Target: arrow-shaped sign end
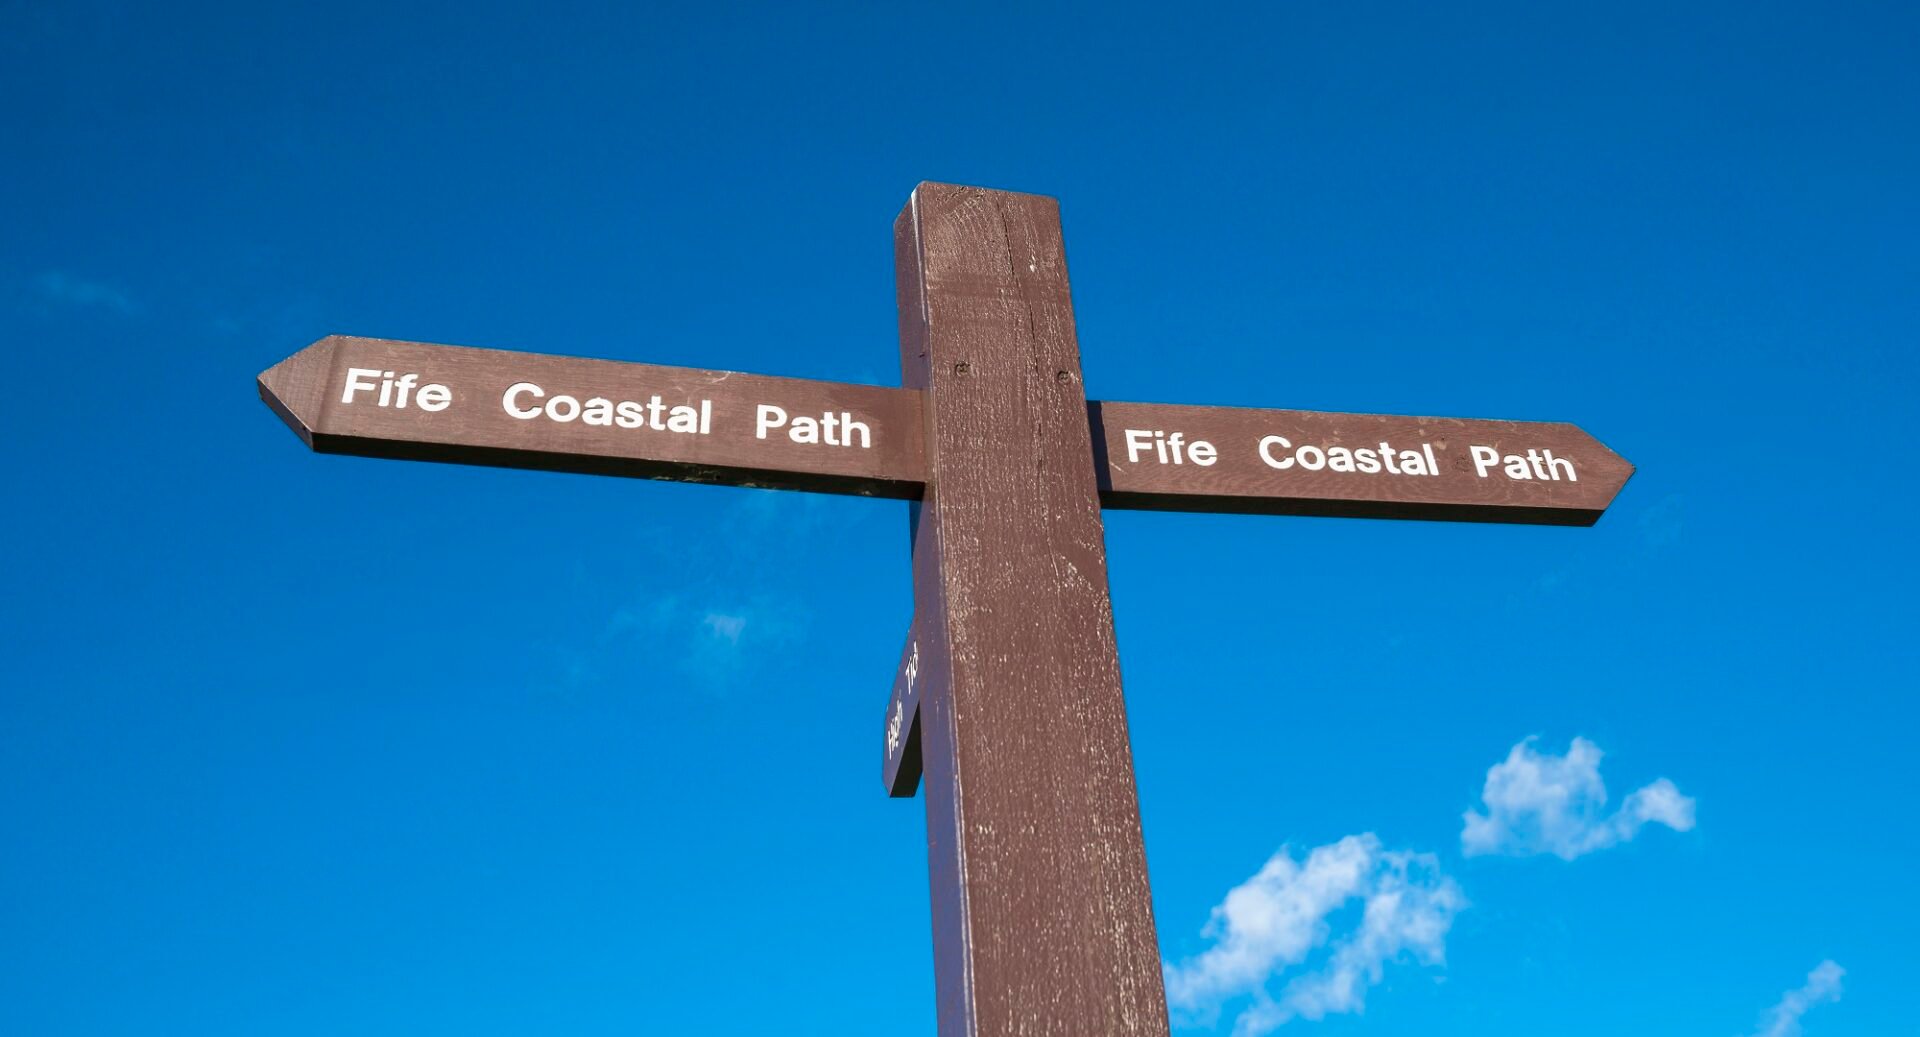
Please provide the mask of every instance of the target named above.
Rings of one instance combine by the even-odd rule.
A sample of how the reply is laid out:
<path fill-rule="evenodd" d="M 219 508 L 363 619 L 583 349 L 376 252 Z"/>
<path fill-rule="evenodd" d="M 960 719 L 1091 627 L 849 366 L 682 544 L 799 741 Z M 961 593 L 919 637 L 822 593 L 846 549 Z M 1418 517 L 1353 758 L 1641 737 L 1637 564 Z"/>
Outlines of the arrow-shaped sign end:
<path fill-rule="evenodd" d="M 1612 505 L 1637 470 L 1635 466 L 1582 427 L 1565 422 L 1565 429 L 1589 442 L 1597 459 L 1590 455 L 1586 466 L 1588 478 L 1597 485 L 1605 488 L 1605 498 L 1582 525 L 1593 526 Z"/>
<path fill-rule="evenodd" d="M 331 370 L 334 348 L 339 336 L 328 336 L 317 341 L 261 373 L 257 380 L 260 397 L 311 449 L 314 445 L 314 426 L 318 423 Z"/>

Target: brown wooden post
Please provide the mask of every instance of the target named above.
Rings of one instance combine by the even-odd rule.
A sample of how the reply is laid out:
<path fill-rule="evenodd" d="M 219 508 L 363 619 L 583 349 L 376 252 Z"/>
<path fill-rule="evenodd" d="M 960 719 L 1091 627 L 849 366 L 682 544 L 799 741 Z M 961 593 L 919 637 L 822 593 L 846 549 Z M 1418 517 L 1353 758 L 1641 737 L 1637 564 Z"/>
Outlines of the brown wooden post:
<path fill-rule="evenodd" d="M 914 518 L 914 566 L 921 663 L 921 743 L 927 811 L 940 1035 L 1165 1035 L 1168 1027 L 1111 611 L 1099 499 L 1057 202 L 1045 197 L 923 182 L 894 225 L 904 384 L 925 390 L 927 489 Z"/>
<path fill-rule="evenodd" d="M 1105 568 L 1101 507 L 1592 525 L 1610 505 L 1634 467 L 1576 426 L 1553 423 L 1090 401 L 1084 395 L 1057 203 L 1044 197 L 923 182 L 894 224 L 904 389 L 346 336 L 321 339 L 258 376 L 260 396 L 314 451 L 911 499 L 915 612 L 885 715 L 882 779 L 892 797 L 926 788 L 939 1030 L 942 1035 L 1164 1035 L 1168 1029 Z"/>

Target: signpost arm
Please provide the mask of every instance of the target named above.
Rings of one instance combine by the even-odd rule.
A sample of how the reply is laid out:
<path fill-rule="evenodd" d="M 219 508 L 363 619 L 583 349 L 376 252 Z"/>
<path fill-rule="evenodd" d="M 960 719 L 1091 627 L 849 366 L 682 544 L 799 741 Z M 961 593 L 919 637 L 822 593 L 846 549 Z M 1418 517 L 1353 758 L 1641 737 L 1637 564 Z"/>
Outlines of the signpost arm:
<path fill-rule="evenodd" d="M 1108 587 L 1101 507 L 1592 525 L 1633 473 L 1633 466 L 1572 424 L 1088 401 L 1084 392 L 1057 202 L 1038 196 L 923 182 L 894 223 L 903 389 L 346 336 L 324 338 L 259 375 L 260 397 L 316 452 L 904 498 L 910 502 L 915 611 L 885 719 L 884 787 L 899 798 L 925 784 L 939 1035 L 943 1037 L 1154 1037 L 1169 1032 Z"/>
<path fill-rule="evenodd" d="M 1050 198 L 929 183 L 920 185 L 895 225 L 904 383 L 925 390 L 927 488 L 915 522 L 916 629 L 926 632 L 921 649 L 921 739 L 927 807 L 939 1028 L 942 1037 L 989 1035 L 1161 1035 L 1168 1027 L 1111 611 L 1100 508 L 1057 203 Z"/>

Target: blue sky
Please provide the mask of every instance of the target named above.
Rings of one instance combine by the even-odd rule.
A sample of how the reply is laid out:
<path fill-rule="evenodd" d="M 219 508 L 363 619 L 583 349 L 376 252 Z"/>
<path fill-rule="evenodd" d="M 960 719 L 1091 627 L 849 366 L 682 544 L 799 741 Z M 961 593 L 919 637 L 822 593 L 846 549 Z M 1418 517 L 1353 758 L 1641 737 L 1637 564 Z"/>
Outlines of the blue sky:
<path fill-rule="evenodd" d="M 1613 510 L 1592 530 L 1111 512 L 1107 542 L 1159 936 L 1183 1033 L 1880 1035 L 1914 1028 L 1915 902 L 1912 402 L 1920 321 L 1920 18 L 1903 5 L 1272 5 L 1214 8 L 421 7 L 336 2 L 306 7 L 7 3 L 0 15 L 0 342 L 7 362 L 5 564 L 0 580 L 0 1029 L 23 1034 L 932 1033 L 922 803 L 888 801 L 878 786 L 879 721 L 911 605 L 901 503 L 311 456 L 254 397 L 255 373 L 331 332 L 883 383 L 896 381 L 890 222 L 916 181 L 933 178 L 1061 197 L 1089 394 L 1101 398 L 1576 421 L 1640 467 Z"/>

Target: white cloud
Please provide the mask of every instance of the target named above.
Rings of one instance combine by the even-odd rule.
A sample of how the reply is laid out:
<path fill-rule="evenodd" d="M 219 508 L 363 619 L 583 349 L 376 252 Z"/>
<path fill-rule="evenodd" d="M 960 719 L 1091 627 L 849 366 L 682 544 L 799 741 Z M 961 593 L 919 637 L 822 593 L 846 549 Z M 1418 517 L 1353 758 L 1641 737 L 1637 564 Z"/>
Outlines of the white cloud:
<path fill-rule="evenodd" d="M 698 686 L 710 691 L 724 691 L 749 681 L 769 666 L 787 665 L 790 647 L 805 636 L 813 614 L 810 600 L 792 593 L 782 582 L 780 560 L 797 540 L 815 540 L 835 527 L 821 519 L 809 495 L 767 490 L 737 490 L 717 499 L 710 520 L 712 536 L 688 539 L 677 526 L 640 527 L 633 547 L 646 576 L 629 600 L 614 609 L 592 642 L 576 649 L 591 659 L 593 681 L 630 681 L 637 675 L 646 686 Z"/>
<path fill-rule="evenodd" d="M 1463 853 L 1469 856 L 1492 854 L 1520 856 L 1550 853 L 1567 860 L 1630 840 L 1647 824 L 1654 821 L 1684 833 L 1694 826 L 1694 800 L 1680 793 L 1672 781 L 1662 778 L 1630 794 L 1616 812 L 1604 814 L 1608 797 L 1598 769 L 1603 753 L 1592 742 L 1576 736 L 1564 757 L 1535 751 L 1532 737 L 1514 746 L 1506 760 L 1489 769 L 1482 796 L 1486 812 L 1466 811 L 1461 839 Z"/>
<path fill-rule="evenodd" d="M 1815 1004 L 1840 1000 L 1843 978 L 1845 970 L 1831 960 L 1824 960 L 1808 974 L 1806 983 L 1802 987 L 1788 992 L 1763 1017 L 1761 1028 L 1752 1037 L 1798 1037 L 1803 1032 L 1799 1020 Z"/>
<path fill-rule="evenodd" d="M 74 307 L 107 310 L 122 314 L 135 314 L 139 308 L 129 297 L 109 285 L 76 277 L 59 270 L 51 270 L 43 273 L 34 279 L 34 288 L 42 297 L 60 304 Z"/>
<path fill-rule="evenodd" d="M 1314 1019 L 1363 1010 L 1365 989 L 1381 981 L 1384 964 L 1407 956 L 1424 964 L 1444 964 L 1444 940 L 1455 914 L 1467 905 L 1457 884 L 1439 872 L 1437 859 L 1429 854 L 1383 850 L 1378 837 L 1368 832 L 1313 849 L 1302 862 L 1283 847 L 1250 879 L 1229 891 L 1202 932 L 1214 945 L 1186 962 L 1164 966 L 1169 1003 L 1177 1010 L 1199 1017 L 1215 1017 L 1227 1001 L 1249 995 L 1252 999 L 1235 1021 L 1236 1037 L 1258 1037 L 1296 1018 Z M 1268 984 L 1333 939 L 1335 914 L 1355 900 L 1360 903 L 1360 917 L 1312 970 L 1291 977 L 1275 996 Z"/>
<path fill-rule="evenodd" d="M 703 604 L 684 595 L 670 593 L 615 610 L 597 647 L 617 656 L 638 653 L 621 665 L 671 665 L 680 676 L 717 689 L 732 684 L 773 659 L 797 637 L 804 611 L 786 599 L 760 594 L 743 599 L 732 595 L 712 604 Z"/>
<path fill-rule="evenodd" d="M 747 616 L 743 614 L 729 614 L 715 611 L 709 613 L 703 618 L 702 623 L 716 639 L 723 639 L 733 645 L 737 645 L 747 624 Z"/>

